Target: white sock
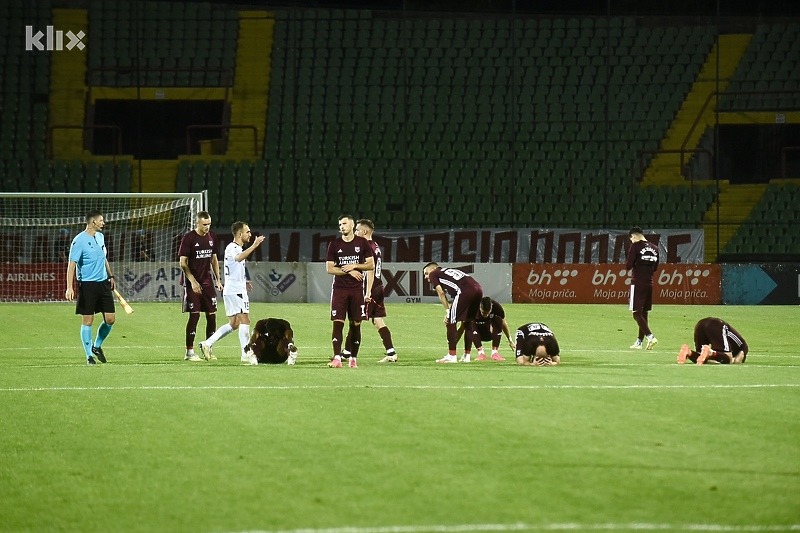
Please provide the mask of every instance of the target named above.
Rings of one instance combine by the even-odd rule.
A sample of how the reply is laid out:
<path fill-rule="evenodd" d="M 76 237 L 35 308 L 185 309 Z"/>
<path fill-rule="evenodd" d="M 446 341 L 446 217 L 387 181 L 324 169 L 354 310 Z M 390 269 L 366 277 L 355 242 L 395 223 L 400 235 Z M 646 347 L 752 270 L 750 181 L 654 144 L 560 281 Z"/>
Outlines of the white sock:
<path fill-rule="evenodd" d="M 242 356 L 245 356 L 245 347 L 249 344 L 250 334 L 250 324 L 241 324 L 238 329 L 239 339 L 240 345 L 242 349 Z"/>
<path fill-rule="evenodd" d="M 222 325 L 209 339 L 203 342 L 207 346 L 213 346 L 214 343 L 223 338 L 234 330 L 229 323 Z"/>

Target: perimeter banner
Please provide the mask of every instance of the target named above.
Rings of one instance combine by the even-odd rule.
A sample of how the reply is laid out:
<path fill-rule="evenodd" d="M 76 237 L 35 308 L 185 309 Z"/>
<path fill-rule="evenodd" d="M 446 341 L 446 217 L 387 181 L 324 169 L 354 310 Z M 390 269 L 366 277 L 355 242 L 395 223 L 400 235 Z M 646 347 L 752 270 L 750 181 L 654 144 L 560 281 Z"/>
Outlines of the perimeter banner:
<path fill-rule="evenodd" d="M 513 264 L 512 269 L 512 298 L 515 303 L 602 303 L 627 304 L 629 297 L 630 279 L 624 265 L 553 265 Z M 696 265 L 661 264 L 655 274 L 653 300 L 659 304 L 721 304 L 721 270 L 719 265 L 700 264 Z"/>
<path fill-rule="evenodd" d="M 381 247 L 384 262 L 435 262 L 454 264 L 487 263 L 586 264 L 598 263 L 602 264 L 623 262 L 630 243 L 627 230 L 611 229 L 587 230 L 529 228 L 525 229 L 469 229 L 398 231 L 376 231 L 374 239 Z M 250 258 L 255 261 L 288 262 L 324 262 L 328 244 L 340 234 L 335 230 L 274 230 L 254 231 L 254 235 L 263 234 L 267 239 Z M 704 262 L 704 230 L 666 230 L 645 228 L 645 237 L 659 246 L 661 262 L 691 264 Z M 220 250 L 224 249 L 231 236 L 219 235 Z"/>
<path fill-rule="evenodd" d="M 61 263 L 32 263 L 24 264 L 0 263 L 0 301 L 56 301 L 65 299 L 66 281 L 66 265 Z"/>
<path fill-rule="evenodd" d="M 440 303 L 437 294 L 424 277 L 422 271 L 425 263 L 382 263 L 382 276 L 385 294 L 385 302 L 390 303 Z M 501 303 L 511 302 L 511 284 L 512 270 L 510 264 L 441 264 L 443 268 L 457 268 L 473 276 L 481 285 L 485 296 L 489 296 Z M 327 273 L 325 263 L 309 263 L 307 267 L 308 277 L 308 301 L 312 303 L 330 303 L 333 276 Z"/>

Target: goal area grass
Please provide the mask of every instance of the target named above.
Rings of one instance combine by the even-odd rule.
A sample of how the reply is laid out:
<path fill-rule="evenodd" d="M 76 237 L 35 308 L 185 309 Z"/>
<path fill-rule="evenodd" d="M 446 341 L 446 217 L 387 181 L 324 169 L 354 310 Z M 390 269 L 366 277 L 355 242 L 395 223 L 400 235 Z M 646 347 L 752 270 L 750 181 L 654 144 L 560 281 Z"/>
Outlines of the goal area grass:
<path fill-rule="evenodd" d="M 185 317 L 177 303 L 133 303 L 135 314 L 125 315 L 119 307 L 115 326 L 103 347 L 109 363 L 87 367 L 79 339 L 80 318 L 65 304 L 1 304 L 0 361 L 0 531 L 52 531 L 390 533 L 495 531 L 797 531 L 800 524 L 800 307 L 655 306 L 649 321 L 659 342 L 652 351 L 630 349 L 637 327 L 625 305 L 504 305 L 512 333 L 525 322 L 544 322 L 554 330 L 561 348 L 562 365 L 548 368 L 518 367 L 504 338 L 500 351 L 507 361 L 436 364 L 447 351 L 442 307 L 430 304 L 389 304 L 387 319 L 400 360 L 395 364 L 377 364 L 384 350 L 373 324 L 363 323 L 359 368 L 329 369 L 331 327 L 327 304 L 252 304 L 251 319 L 278 317 L 291 321 L 300 353 L 296 366 L 240 365 L 238 337 L 232 333 L 213 347 L 218 361 L 184 362 Z M 691 343 L 694 324 L 706 315 L 726 319 L 746 338 L 751 350 L 744 365 L 676 365 L 680 344 Z M 197 340 L 205 339 L 205 319 L 201 317 Z"/>

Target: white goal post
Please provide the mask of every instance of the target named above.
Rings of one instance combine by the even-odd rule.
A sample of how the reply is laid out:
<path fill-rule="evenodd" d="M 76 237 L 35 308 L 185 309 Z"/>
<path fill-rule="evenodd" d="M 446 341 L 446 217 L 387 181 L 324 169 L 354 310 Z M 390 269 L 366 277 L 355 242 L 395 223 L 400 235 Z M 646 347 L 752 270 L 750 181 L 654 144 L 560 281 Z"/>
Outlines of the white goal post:
<path fill-rule="evenodd" d="M 130 301 L 179 301 L 181 296 L 179 288 L 180 271 L 177 253 L 182 236 L 195 227 L 197 213 L 207 206 L 207 191 L 197 193 L 0 193 L 0 302 L 19 302 L 63 301 L 65 296 L 67 260 L 72 239 L 86 228 L 85 216 L 89 211 L 97 209 L 103 213 L 106 224 L 103 232 L 110 262 L 119 291 Z"/>

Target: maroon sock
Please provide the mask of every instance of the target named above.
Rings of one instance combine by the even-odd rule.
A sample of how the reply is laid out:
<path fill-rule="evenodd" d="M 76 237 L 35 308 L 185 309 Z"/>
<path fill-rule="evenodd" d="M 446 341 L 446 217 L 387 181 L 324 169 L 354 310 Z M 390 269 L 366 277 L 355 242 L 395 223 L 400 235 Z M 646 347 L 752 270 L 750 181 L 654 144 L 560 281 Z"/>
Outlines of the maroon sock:
<path fill-rule="evenodd" d="M 361 329 L 360 324 L 356 325 L 356 324 L 351 323 L 349 327 L 348 334 L 348 338 L 351 344 L 350 347 L 350 357 L 356 358 L 358 355 L 361 339 Z"/>
<path fill-rule="evenodd" d="M 210 337 L 215 333 L 217 328 L 216 323 L 216 314 L 206 314 L 206 338 Z"/>
<path fill-rule="evenodd" d="M 345 341 L 344 348 L 344 354 L 348 354 L 352 353 L 352 327 L 348 329 L 348 333 Z"/>
<path fill-rule="evenodd" d="M 450 352 L 454 353 L 457 349 L 457 337 L 458 337 L 456 324 L 449 323 L 446 325 L 447 333 L 448 347 Z"/>
<path fill-rule="evenodd" d="M 200 317 L 199 313 L 190 313 L 189 318 L 186 325 L 186 335 L 185 339 L 186 343 L 186 349 L 193 348 L 196 334 L 197 325 Z"/>
<path fill-rule="evenodd" d="M 390 330 L 387 326 L 384 326 L 378 330 L 380 336 L 387 354 L 394 353 L 393 343 Z"/>
<path fill-rule="evenodd" d="M 333 321 L 332 342 L 334 355 L 341 355 L 343 342 L 342 341 L 344 327 L 344 323 L 340 321 Z"/>
<path fill-rule="evenodd" d="M 633 316 L 639 327 L 639 339 L 644 339 L 647 335 L 651 334 L 648 324 L 647 316 L 646 312 L 644 313 L 638 312 L 634 312 Z"/>

